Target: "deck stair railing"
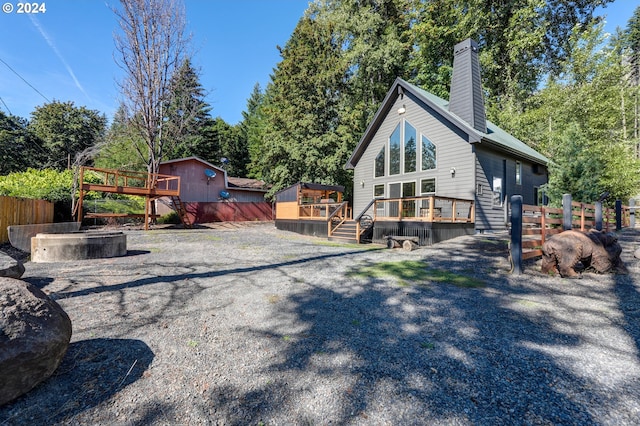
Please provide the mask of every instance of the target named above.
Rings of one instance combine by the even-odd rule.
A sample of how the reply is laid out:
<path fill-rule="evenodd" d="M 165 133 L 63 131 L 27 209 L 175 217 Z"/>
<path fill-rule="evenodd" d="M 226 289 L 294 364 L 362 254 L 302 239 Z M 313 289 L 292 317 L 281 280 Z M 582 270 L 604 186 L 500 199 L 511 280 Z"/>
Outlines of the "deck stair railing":
<path fill-rule="evenodd" d="M 334 231 L 342 225 L 345 221 L 349 219 L 349 214 L 350 210 L 348 206 L 348 202 L 344 201 L 338 205 L 328 217 L 327 220 L 328 232 L 328 236 L 331 237 Z"/>
<path fill-rule="evenodd" d="M 375 204 L 378 199 L 374 198 L 367 205 L 354 219 L 356 223 L 356 239 L 359 244 L 362 237 L 373 225 L 373 219 L 370 213 L 371 208 Z"/>

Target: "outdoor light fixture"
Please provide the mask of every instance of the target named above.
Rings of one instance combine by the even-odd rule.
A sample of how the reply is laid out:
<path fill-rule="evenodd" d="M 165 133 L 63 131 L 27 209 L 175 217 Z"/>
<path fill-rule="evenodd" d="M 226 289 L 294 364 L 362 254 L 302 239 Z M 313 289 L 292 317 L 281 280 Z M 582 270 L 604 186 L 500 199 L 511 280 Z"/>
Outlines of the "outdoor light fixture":
<path fill-rule="evenodd" d="M 365 181 L 364 180 L 360 182 L 361 187 L 364 188 L 365 184 Z"/>
<path fill-rule="evenodd" d="M 450 171 L 451 177 L 454 177 L 456 172 L 456 169 L 453 167 L 451 167 Z"/>
<path fill-rule="evenodd" d="M 397 110 L 399 111 L 397 111 L 399 115 L 401 115 L 405 113 L 406 112 L 406 108 L 404 104 L 402 107 Z"/>

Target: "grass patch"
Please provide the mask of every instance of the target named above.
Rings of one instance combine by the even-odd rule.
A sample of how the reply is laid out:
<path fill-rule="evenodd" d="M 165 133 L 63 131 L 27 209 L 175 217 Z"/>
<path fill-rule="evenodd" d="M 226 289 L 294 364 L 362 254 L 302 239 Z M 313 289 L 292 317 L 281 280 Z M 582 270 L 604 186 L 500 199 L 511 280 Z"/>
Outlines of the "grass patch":
<path fill-rule="evenodd" d="M 410 285 L 410 283 L 422 283 L 433 282 L 448 283 L 465 288 L 474 288 L 487 286 L 483 280 L 465 275 L 449 271 L 431 268 L 423 261 L 419 261 L 405 260 L 406 261 L 386 262 L 382 262 L 371 265 L 364 266 L 347 274 L 347 276 L 365 278 L 380 278 L 391 277 L 397 279 L 399 285 L 404 287 Z"/>
<path fill-rule="evenodd" d="M 383 248 L 375 245 L 368 244 L 344 243 L 337 242 L 324 240 L 319 239 L 319 240 L 313 242 L 314 245 L 318 245 L 330 247 L 334 247 L 354 249 L 363 250 L 379 250 Z"/>

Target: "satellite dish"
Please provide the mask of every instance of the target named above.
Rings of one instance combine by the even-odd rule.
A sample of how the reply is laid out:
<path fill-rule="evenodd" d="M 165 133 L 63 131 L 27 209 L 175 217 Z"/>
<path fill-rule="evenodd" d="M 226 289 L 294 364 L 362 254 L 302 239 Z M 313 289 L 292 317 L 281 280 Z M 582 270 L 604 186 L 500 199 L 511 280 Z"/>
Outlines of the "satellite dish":
<path fill-rule="evenodd" d="M 230 197 L 230 193 L 226 191 L 220 191 L 220 197 L 223 199 L 228 199 Z"/>
<path fill-rule="evenodd" d="M 205 168 L 204 173 L 208 179 L 211 179 L 215 177 L 216 175 L 215 171 L 214 171 L 210 169 L 206 169 Z"/>

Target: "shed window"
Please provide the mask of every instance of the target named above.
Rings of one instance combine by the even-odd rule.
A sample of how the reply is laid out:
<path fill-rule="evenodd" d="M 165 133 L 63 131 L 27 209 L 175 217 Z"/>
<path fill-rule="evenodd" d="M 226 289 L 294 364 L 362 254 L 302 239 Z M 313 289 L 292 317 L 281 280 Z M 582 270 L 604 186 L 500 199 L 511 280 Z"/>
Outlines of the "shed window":
<path fill-rule="evenodd" d="M 521 185 L 522 183 L 522 164 L 520 161 L 516 161 L 515 170 L 515 182 L 517 185 Z"/>
<path fill-rule="evenodd" d="M 385 175 L 385 147 L 383 146 L 379 153 L 376 157 L 375 162 L 375 177 L 381 177 Z"/>
<path fill-rule="evenodd" d="M 400 146 L 400 125 L 397 125 L 395 129 L 391 135 L 389 139 L 390 154 L 389 165 L 389 175 L 396 175 L 400 173 L 400 163 L 401 159 L 400 154 L 401 153 Z"/>
<path fill-rule="evenodd" d="M 436 146 L 428 139 L 423 134 L 421 139 L 422 147 L 422 170 L 430 170 L 436 168 Z"/>
<path fill-rule="evenodd" d="M 405 121 L 404 132 L 404 173 L 416 172 L 416 167 L 417 154 L 416 129 L 412 125 Z"/>

